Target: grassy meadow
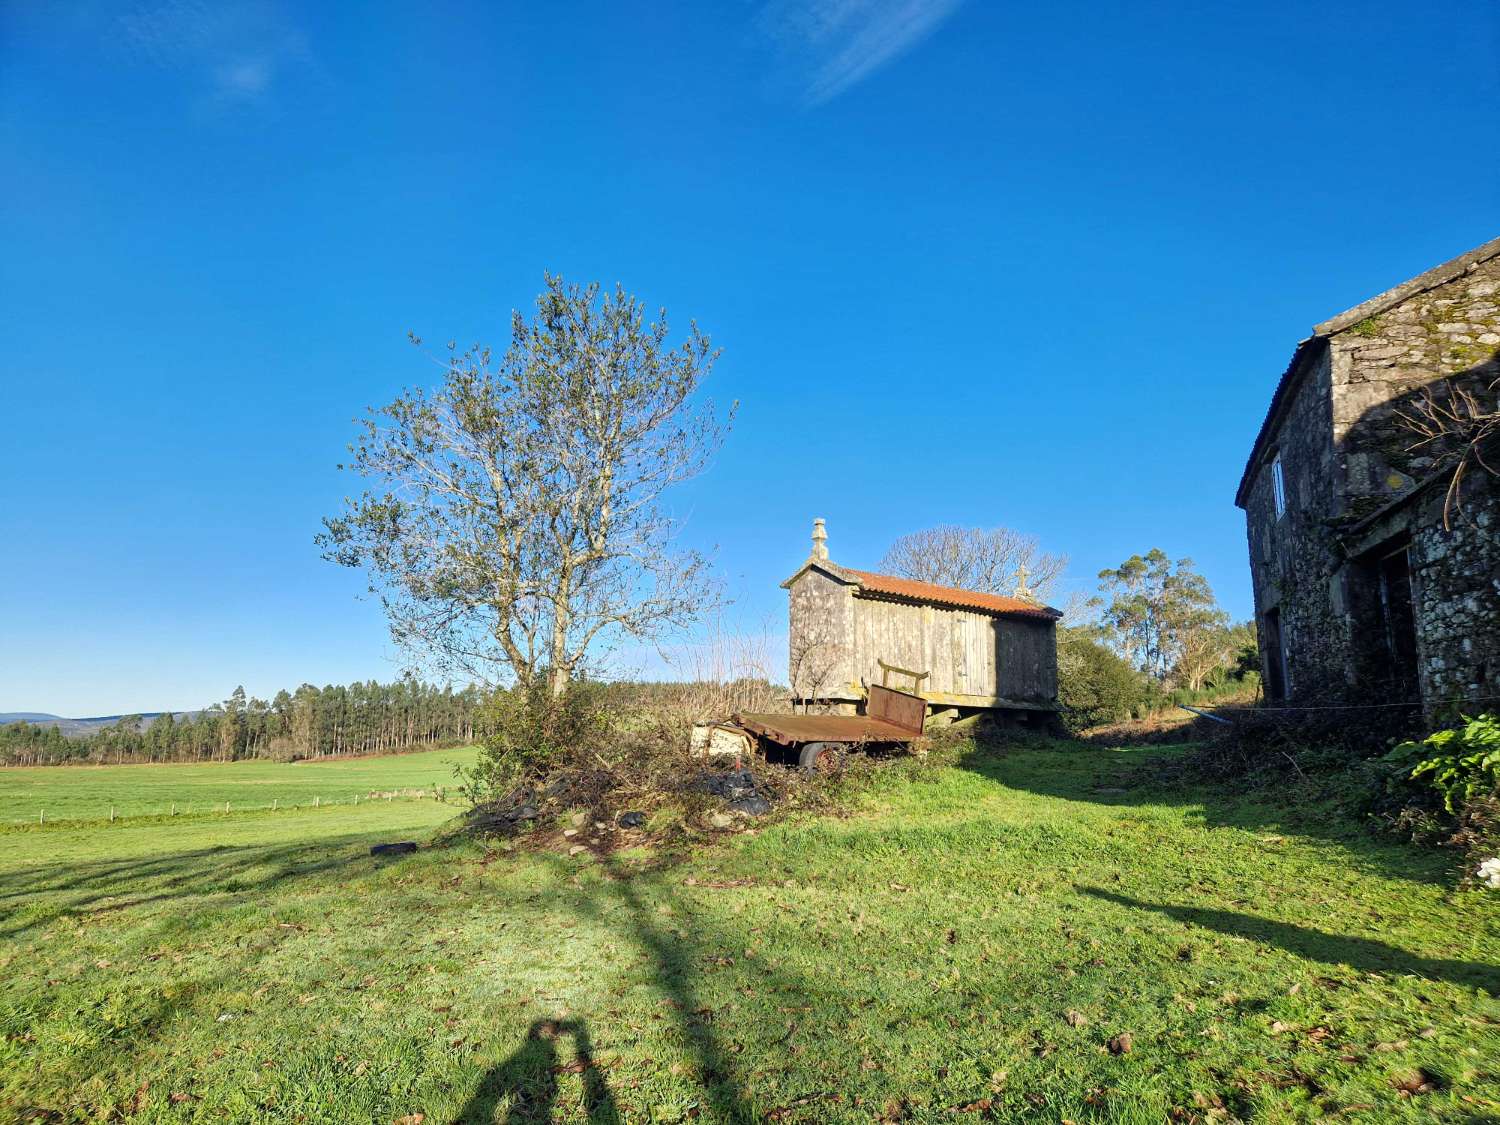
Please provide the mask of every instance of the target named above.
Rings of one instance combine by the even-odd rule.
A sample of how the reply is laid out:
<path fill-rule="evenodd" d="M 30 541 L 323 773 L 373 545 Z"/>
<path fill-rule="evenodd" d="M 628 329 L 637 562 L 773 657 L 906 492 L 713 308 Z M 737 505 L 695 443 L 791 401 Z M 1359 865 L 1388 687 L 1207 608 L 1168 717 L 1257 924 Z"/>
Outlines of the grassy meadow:
<path fill-rule="evenodd" d="M 447 810 L 433 802 L 378 803 L 269 816 L 0 833 L 0 1111 L 37 1120 L 394 1122 L 688 1121 L 1493 1121 L 1500 1117 L 1500 895 L 1454 890 L 1448 855 L 1381 842 L 1355 827 L 1226 792 L 1157 788 L 1139 768 L 1174 749 L 1118 751 L 1044 741 L 943 763 L 891 765 L 856 793 L 848 817 L 800 816 L 672 856 L 639 848 L 604 857 L 494 850 L 469 841 L 380 860 L 367 845 L 435 827 Z"/>
<path fill-rule="evenodd" d="M 363 801 L 372 794 L 430 792 L 441 786 L 451 792 L 456 788 L 455 767 L 472 763 L 477 750 L 464 748 L 375 757 L 317 760 L 290 763 L 256 760 L 222 763 L 87 765 L 0 768 L 0 824 L 36 824 L 43 813 L 46 822 L 108 819 L 112 806 L 120 818 L 169 815 L 175 804 L 178 815 L 222 814 L 226 801 L 233 812 L 305 805 L 350 802 L 357 796 Z"/>

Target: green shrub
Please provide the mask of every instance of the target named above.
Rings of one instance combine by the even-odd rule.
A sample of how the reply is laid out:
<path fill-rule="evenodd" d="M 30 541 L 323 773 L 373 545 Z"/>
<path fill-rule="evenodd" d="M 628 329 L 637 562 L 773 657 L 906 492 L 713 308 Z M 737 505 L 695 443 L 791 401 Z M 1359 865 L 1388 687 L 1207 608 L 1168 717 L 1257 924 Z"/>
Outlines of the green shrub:
<path fill-rule="evenodd" d="M 1396 768 L 1392 783 L 1415 781 L 1435 791 L 1441 798 L 1445 810 L 1457 817 L 1472 801 L 1494 795 L 1500 787 L 1500 719 L 1493 715 L 1482 714 L 1475 718 L 1465 717 L 1461 725 L 1432 733 L 1420 741 L 1406 741 L 1398 744 L 1384 759 Z"/>
<path fill-rule="evenodd" d="M 1074 732 L 1105 723 L 1127 719 L 1148 701 L 1148 688 L 1142 676 L 1117 654 L 1077 630 L 1059 629 L 1058 634 L 1058 684 L 1063 723 Z"/>
<path fill-rule="evenodd" d="M 572 756 L 607 754 L 619 740 L 624 710 L 621 686 L 590 681 L 572 681 L 560 697 L 552 696 L 542 676 L 534 684 L 496 692 L 481 711 L 477 725 L 484 744 L 477 764 L 463 775 L 463 792 L 475 803 L 540 779 Z"/>

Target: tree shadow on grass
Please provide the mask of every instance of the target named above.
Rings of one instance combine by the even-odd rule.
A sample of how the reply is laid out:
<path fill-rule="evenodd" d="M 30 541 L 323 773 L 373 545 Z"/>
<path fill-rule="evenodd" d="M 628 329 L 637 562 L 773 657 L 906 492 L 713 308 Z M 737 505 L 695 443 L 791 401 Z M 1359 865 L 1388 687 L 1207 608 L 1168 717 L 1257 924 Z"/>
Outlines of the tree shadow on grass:
<path fill-rule="evenodd" d="M 500 1103 L 508 1101 L 504 1125 L 529 1125 L 550 1122 L 559 1087 L 558 1074 L 579 1073 L 583 1083 L 583 1110 L 591 1125 L 620 1125 L 621 1115 L 600 1069 L 595 1063 L 586 1023 L 578 1020 L 538 1020 L 532 1023 L 522 1044 L 509 1057 L 488 1071 L 466 1104 L 453 1119 L 454 1125 L 492 1123 Z M 574 1040 L 574 1062 L 567 1064 L 560 1063 L 556 1042 L 569 1036 Z"/>
<path fill-rule="evenodd" d="M 0 937 L 13 937 L 60 917 L 128 908 L 207 894 L 261 894 L 283 881 L 342 870 L 359 861 L 385 865 L 393 860 L 370 858 L 365 850 L 373 835 L 352 834 L 315 841 L 273 845 L 219 846 L 145 857 L 74 863 L 62 862 L 0 874 Z"/>
<path fill-rule="evenodd" d="M 605 861 L 606 880 L 602 885 L 603 895 L 578 894 L 571 905 L 582 916 L 606 923 L 609 905 L 624 907 L 632 939 L 649 957 L 650 983 L 666 994 L 694 1063 L 705 1094 L 716 1119 L 726 1121 L 755 1121 L 760 1117 L 742 1091 L 731 1060 L 700 1001 L 694 978 L 694 959 L 704 955 L 697 942 L 686 939 L 658 920 L 640 894 L 639 882 L 644 876 L 611 861 Z M 670 862 L 655 873 L 670 869 Z"/>
<path fill-rule="evenodd" d="M 1078 886 L 1080 892 L 1117 905 L 1161 914 L 1182 923 L 1276 946 L 1299 957 L 1335 965 L 1347 965 L 1363 972 L 1409 974 L 1487 991 L 1500 996 L 1500 966 L 1483 963 L 1421 957 L 1380 941 L 1325 932 L 1252 915 L 1216 909 L 1178 906 L 1146 902 L 1097 887 Z"/>
<path fill-rule="evenodd" d="M 719 928 L 697 902 L 684 902 L 671 885 L 671 875 L 684 857 L 667 855 L 638 866 L 609 857 L 598 859 L 597 877 L 580 879 L 572 861 L 554 860 L 553 896 L 561 909 L 581 920 L 588 920 L 627 939 L 646 958 L 638 980 L 662 995 L 667 1014 L 676 1024 L 674 1040 L 684 1048 L 689 1066 L 684 1078 L 695 1085 L 702 1119 L 730 1123 L 763 1121 L 772 1110 L 749 1092 L 734 1060 L 745 1045 L 725 1037 L 733 1025 L 721 1023 L 721 1013 L 711 1008 L 713 990 L 703 988 L 704 965 L 724 965 L 722 950 L 745 946 L 751 938 Z M 555 1066 L 550 1041 L 534 1042 L 540 1028 L 575 1034 L 580 1060 L 590 1048 L 581 1021 L 539 1021 L 520 1049 L 488 1072 L 455 1121 L 490 1120 L 506 1091 L 519 1088 L 526 1100 L 513 1102 L 506 1122 L 548 1120 L 544 1107 L 555 1097 L 555 1083 L 539 1077 L 540 1070 Z M 754 990 L 794 1005 L 814 991 L 800 976 L 781 965 L 754 963 Z M 834 1075 L 810 1073 L 775 1092 L 788 1103 L 839 1100 Z M 603 1097 L 603 1069 L 598 1070 L 599 1085 L 590 1087 L 588 1067 L 584 1074 L 585 1106 L 590 1121 L 613 1121 L 614 1102 Z M 838 1036 L 840 1028 L 808 1026 L 806 1032 Z M 743 1033 L 755 1038 L 764 1028 L 746 1025 Z"/>
<path fill-rule="evenodd" d="M 1184 746 L 1159 746 L 1121 751 L 1073 740 L 1037 739 L 1018 743 L 982 743 L 961 758 L 961 767 L 1016 790 L 1125 810 L 1151 805 L 1199 809 L 1203 826 L 1259 831 L 1282 831 L 1329 840 L 1345 848 L 1345 861 L 1386 877 L 1437 885 L 1451 883 L 1449 858 L 1410 845 L 1374 839 L 1368 829 L 1328 803 L 1297 805 L 1272 788 L 1250 789 L 1232 782 L 1184 781 L 1168 767 L 1188 749 Z"/>

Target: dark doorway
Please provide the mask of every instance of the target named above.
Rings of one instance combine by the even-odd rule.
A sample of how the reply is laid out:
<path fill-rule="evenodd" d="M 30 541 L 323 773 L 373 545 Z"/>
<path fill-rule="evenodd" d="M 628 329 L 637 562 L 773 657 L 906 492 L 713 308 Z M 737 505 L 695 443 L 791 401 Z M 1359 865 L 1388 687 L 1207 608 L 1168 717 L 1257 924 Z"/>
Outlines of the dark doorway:
<path fill-rule="evenodd" d="M 1267 677 L 1265 686 L 1267 698 L 1274 703 L 1286 700 L 1287 679 L 1286 658 L 1281 629 L 1279 609 L 1272 609 L 1263 614 L 1266 671 Z"/>
<path fill-rule="evenodd" d="M 1394 701 L 1414 701 L 1418 699 L 1417 651 L 1411 571 L 1408 549 L 1402 548 L 1380 559 L 1377 565 L 1379 577 L 1378 583 L 1388 663 L 1388 678 Z"/>

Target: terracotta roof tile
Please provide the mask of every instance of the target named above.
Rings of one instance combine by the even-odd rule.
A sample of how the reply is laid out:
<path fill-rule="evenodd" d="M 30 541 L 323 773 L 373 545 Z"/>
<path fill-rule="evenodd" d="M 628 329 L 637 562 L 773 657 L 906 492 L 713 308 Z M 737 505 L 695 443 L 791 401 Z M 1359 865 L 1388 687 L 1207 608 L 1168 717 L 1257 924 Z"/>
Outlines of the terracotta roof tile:
<path fill-rule="evenodd" d="M 862 571 L 840 566 L 837 570 L 858 582 L 859 586 L 870 593 L 1012 616 L 1022 616 L 1048 621 L 1055 621 L 1061 614 L 1056 610 L 1014 597 L 948 587 L 895 576 Z"/>

